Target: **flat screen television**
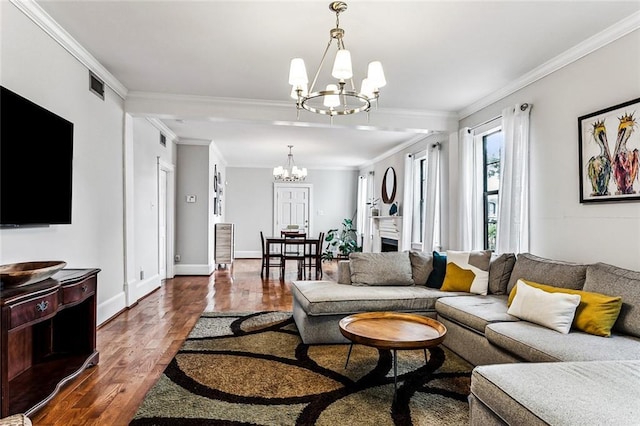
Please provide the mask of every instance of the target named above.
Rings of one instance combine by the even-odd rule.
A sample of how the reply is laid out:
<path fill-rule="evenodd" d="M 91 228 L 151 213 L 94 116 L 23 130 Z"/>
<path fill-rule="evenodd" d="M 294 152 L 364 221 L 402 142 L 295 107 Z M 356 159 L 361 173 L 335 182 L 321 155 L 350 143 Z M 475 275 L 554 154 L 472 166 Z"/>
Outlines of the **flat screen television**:
<path fill-rule="evenodd" d="M 73 123 L 38 105 L 4 87 L 0 87 L 0 228 L 65 224 L 71 224 L 72 214 L 72 197 Z"/>

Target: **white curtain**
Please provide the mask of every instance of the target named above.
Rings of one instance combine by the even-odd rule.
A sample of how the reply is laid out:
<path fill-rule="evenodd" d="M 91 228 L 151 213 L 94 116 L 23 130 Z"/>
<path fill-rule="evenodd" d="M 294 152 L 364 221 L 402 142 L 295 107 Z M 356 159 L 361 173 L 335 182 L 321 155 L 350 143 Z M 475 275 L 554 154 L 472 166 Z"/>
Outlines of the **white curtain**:
<path fill-rule="evenodd" d="M 458 228 L 459 235 L 458 250 L 472 250 L 473 246 L 474 198 L 474 154 L 473 137 L 469 128 L 466 127 L 459 130 L 458 147 L 459 157 L 458 168 L 459 190 L 459 205 Z"/>
<path fill-rule="evenodd" d="M 431 251 L 435 249 L 439 250 L 439 247 L 435 247 L 436 225 L 436 221 L 437 213 L 436 208 L 440 205 L 439 201 L 440 193 L 439 188 L 440 146 L 440 142 L 430 145 L 427 156 L 427 173 L 425 189 L 425 220 L 424 224 L 423 251 Z"/>
<path fill-rule="evenodd" d="M 414 193 L 413 195 L 414 181 L 414 173 L 413 154 L 406 154 L 404 161 L 404 175 L 403 190 L 404 192 L 402 208 L 402 246 L 400 247 L 400 251 L 410 250 L 411 248 L 412 237 L 413 215 Z"/>
<path fill-rule="evenodd" d="M 496 242 L 496 253 L 520 253 L 529 251 L 529 121 L 531 105 L 525 103 L 504 109 L 502 115 L 502 130 L 504 137 L 504 143 L 501 155 L 501 164 L 498 215 L 498 224 Z"/>
<path fill-rule="evenodd" d="M 362 175 L 358 177 L 357 198 L 357 217 L 356 222 L 357 232 L 362 241 L 364 241 L 364 236 L 368 229 L 368 223 L 367 212 L 368 208 L 367 203 L 367 177 Z"/>

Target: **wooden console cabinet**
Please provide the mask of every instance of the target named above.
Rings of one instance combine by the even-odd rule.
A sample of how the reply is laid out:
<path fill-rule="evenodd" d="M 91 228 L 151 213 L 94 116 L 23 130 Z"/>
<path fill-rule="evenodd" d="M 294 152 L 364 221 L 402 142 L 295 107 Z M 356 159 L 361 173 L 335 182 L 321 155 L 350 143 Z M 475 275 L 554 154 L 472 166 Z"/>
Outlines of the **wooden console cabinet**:
<path fill-rule="evenodd" d="M 76 377 L 86 368 L 97 364 L 99 357 L 96 348 L 96 297 L 98 269 L 62 269 L 50 279 L 22 287 L 0 290 L 1 325 L 0 346 L 1 361 L 0 366 L 0 387 L 1 401 L 0 418 L 17 413 L 32 414 L 52 399 L 63 385 Z"/>

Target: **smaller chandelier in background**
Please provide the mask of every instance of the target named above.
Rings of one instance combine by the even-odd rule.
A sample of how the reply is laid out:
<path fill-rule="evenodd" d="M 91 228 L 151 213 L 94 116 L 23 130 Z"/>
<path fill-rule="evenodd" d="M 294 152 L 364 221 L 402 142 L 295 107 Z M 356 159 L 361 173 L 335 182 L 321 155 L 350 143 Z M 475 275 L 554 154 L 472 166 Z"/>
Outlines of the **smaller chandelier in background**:
<path fill-rule="evenodd" d="M 307 175 L 307 168 L 298 168 L 295 164 L 293 158 L 292 149 L 293 145 L 288 145 L 289 153 L 287 158 L 287 162 L 285 166 L 278 166 L 273 169 L 273 175 L 275 180 L 289 182 L 300 181 L 304 181 Z"/>
<path fill-rule="evenodd" d="M 360 91 L 357 91 L 353 82 L 353 75 L 350 51 L 345 48 L 343 37 L 345 32 L 339 25 L 339 14 L 347 9 L 347 4 L 340 1 L 330 3 L 329 8 L 336 13 L 336 27 L 330 30 L 330 38 L 310 88 L 308 86 L 308 79 L 304 60 L 300 58 L 291 59 L 289 78 L 289 82 L 292 86 L 291 97 L 296 100 L 296 105 L 299 117 L 300 109 L 329 116 L 353 114 L 365 111 L 369 112 L 372 102 L 377 102 L 380 88 L 386 85 L 386 81 L 381 63 L 377 60 L 369 63 L 367 77 L 362 80 Z M 336 84 L 327 84 L 325 90 L 313 91 L 333 40 L 337 41 L 337 51 L 331 75 L 337 80 Z"/>

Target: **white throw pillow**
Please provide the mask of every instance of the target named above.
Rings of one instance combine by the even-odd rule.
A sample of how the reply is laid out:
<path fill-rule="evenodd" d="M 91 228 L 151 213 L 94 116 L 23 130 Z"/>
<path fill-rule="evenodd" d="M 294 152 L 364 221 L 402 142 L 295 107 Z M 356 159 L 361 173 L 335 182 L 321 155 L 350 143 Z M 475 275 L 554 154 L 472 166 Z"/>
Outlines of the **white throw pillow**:
<path fill-rule="evenodd" d="M 534 287 L 525 284 L 521 279 L 516 282 L 517 287 L 517 291 L 512 303 L 507 312 L 509 314 L 524 320 L 529 321 L 554 330 L 564 334 L 568 333 L 572 324 L 575 314 L 576 309 L 580 303 L 581 295 L 562 293 L 550 293 Z"/>

